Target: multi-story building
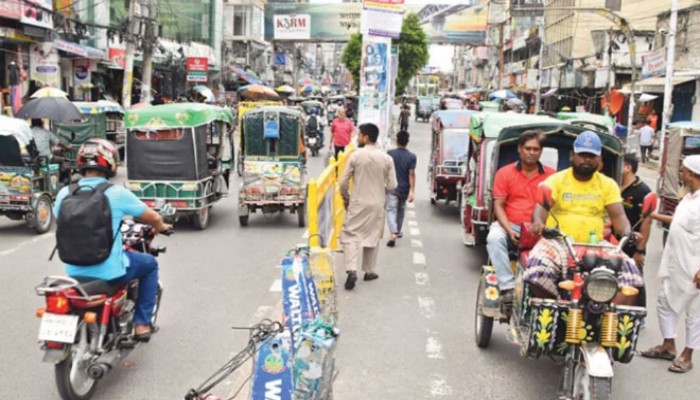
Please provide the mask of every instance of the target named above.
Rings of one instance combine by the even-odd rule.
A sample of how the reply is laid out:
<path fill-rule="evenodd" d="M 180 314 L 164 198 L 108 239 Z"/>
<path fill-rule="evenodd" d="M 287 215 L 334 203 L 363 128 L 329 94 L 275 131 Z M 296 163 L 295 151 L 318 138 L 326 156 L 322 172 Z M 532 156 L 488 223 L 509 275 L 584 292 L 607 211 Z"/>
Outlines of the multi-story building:
<path fill-rule="evenodd" d="M 266 0 L 229 0 L 224 4 L 223 13 L 223 56 L 225 65 L 233 67 L 238 71 L 243 70 L 265 79 L 272 80 L 272 73 L 270 60 L 271 54 L 270 43 L 265 41 L 264 28 L 264 13 Z M 239 74 L 238 77 L 247 75 Z"/>

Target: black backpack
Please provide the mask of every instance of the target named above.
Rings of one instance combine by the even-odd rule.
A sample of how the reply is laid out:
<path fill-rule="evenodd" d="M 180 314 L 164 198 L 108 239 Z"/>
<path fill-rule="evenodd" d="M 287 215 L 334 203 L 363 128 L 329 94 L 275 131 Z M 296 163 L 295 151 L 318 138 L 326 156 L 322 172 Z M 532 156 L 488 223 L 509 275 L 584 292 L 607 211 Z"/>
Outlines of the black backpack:
<path fill-rule="evenodd" d="M 86 186 L 70 185 L 69 194 L 63 199 L 57 219 L 56 244 L 60 259 L 65 263 L 80 266 L 92 266 L 104 262 L 109 256 L 112 250 L 113 244 L 119 233 L 114 234 L 112 226 L 112 214 L 109 200 L 104 192 L 113 185 L 107 183 L 102 183 L 94 188 Z"/>
<path fill-rule="evenodd" d="M 318 130 L 318 124 L 317 117 L 314 115 L 313 115 L 309 117 L 307 126 L 310 131 L 314 131 Z"/>

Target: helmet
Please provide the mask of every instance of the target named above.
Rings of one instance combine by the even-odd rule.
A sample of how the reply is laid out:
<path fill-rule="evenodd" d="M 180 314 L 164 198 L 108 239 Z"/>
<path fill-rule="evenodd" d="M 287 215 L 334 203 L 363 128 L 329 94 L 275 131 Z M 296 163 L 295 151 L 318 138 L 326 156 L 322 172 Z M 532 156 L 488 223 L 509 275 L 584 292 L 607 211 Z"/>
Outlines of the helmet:
<path fill-rule="evenodd" d="M 311 108 L 309 112 L 310 115 L 315 115 L 317 114 L 317 110 L 315 108 Z"/>
<path fill-rule="evenodd" d="M 115 176 L 118 168 L 118 152 L 113 143 L 107 140 L 98 138 L 91 138 L 82 144 L 77 154 L 76 159 L 77 166 L 81 173 L 90 169 L 98 170 L 106 174 L 110 178 Z"/>

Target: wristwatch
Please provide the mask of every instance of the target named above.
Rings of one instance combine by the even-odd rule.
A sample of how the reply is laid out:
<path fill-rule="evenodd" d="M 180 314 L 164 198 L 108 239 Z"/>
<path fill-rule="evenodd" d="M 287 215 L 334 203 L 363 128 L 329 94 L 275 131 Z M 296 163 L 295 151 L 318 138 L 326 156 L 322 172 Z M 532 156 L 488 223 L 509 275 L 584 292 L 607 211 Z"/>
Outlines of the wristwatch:
<path fill-rule="evenodd" d="M 635 253 L 640 253 L 638 254 L 646 255 L 646 249 L 637 249 L 639 248 L 635 249 Z"/>

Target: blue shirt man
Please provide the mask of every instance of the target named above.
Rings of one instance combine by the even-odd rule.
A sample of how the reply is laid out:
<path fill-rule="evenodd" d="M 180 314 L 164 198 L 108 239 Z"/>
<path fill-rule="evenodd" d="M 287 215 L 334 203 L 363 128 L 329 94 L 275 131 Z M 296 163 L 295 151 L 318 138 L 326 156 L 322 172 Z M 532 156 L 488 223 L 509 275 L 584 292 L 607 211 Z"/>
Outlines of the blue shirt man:
<path fill-rule="evenodd" d="M 397 148 L 391 150 L 387 153 L 393 158 L 396 173 L 397 183 L 397 188 L 387 196 L 387 202 L 386 209 L 388 226 L 391 236 L 386 246 L 394 247 L 396 239 L 402 236 L 401 230 L 404 218 L 406 201 L 413 202 L 415 193 L 415 172 L 417 161 L 417 156 L 406 148 L 409 141 L 410 134 L 407 131 L 403 130 L 398 132 L 396 138 Z"/>

